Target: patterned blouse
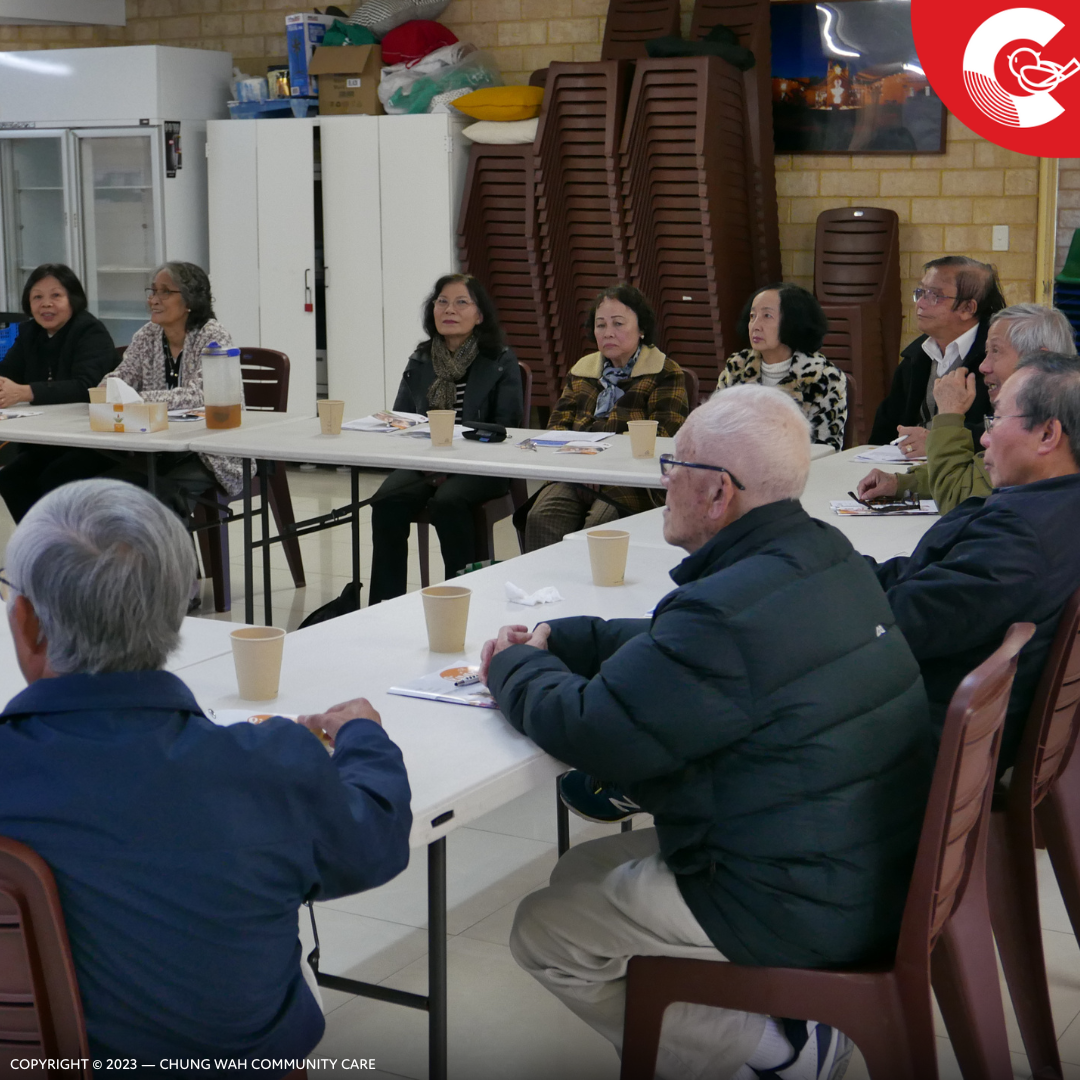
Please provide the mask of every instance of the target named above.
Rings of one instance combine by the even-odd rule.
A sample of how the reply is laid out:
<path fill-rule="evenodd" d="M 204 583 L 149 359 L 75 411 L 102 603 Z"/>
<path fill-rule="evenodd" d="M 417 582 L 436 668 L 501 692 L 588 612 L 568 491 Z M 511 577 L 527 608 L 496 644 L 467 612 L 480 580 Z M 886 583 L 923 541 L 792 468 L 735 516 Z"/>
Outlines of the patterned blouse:
<path fill-rule="evenodd" d="M 201 328 L 186 335 L 178 366 L 179 374 L 177 387 L 169 390 L 166 379 L 166 367 L 162 328 L 152 322 L 144 325 L 135 333 L 118 367 L 107 376 L 121 378 L 149 402 L 167 402 L 169 409 L 198 408 L 204 404 L 201 358 L 202 351 L 211 341 L 231 347 L 232 340 L 227 330 L 215 319 L 211 319 Z M 200 459 L 230 496 L 240 495 L 243 487 L 241 458 L 199 454 Z"/>
<path fill-rule="evenodd" d="M 777 386 L 801 407 L 811 426 L 811 436 L 814 442 L 832 446 L 838 452 L 842 450 L 848 409 L 846 375 L 819 352 L 809 356 L 801 352 L 794 352 L 791 370 Z M 717 393 L 735 384 L 761 382 L 761 354 L 752 349 L 746 349 L 729 356 L 717 384 Z"/>

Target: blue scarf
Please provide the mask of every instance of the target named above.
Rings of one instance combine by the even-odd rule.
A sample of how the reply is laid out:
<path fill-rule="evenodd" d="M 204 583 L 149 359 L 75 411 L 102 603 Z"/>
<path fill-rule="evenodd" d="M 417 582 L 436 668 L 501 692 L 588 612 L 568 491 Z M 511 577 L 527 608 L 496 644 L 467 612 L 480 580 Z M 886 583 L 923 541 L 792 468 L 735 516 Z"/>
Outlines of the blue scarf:
<path fill-rule="evenodd" d="M 624 367 L 620 368 L 616 366 L 609 360 L 605 358 L 603 370 L 600 380 L 600 389 L 594 414 L 595 419 L 607 416 L 616 405 L 625 392 L 618 384 L 632 377 L 633 368 L 641 352 L 640 346 Z"/>

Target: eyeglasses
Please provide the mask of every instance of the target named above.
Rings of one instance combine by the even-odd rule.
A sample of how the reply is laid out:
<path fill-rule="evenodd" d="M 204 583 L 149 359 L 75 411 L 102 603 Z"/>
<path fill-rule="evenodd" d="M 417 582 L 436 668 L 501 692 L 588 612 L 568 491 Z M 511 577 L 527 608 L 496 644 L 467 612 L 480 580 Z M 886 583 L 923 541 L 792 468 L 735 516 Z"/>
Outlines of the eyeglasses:
<path fill-rule="evenodd" d="M 434 308 L 443 311 L 452 306 L 457 311 L 461 312 L 466 310 L 471 307 L 476 306 L 472 300 L 462 297 L 456 299 L 452 301 L 444 297 L 440 297 L 434 301 Z"/>
<path fill-rule="evenodd" d="M 1030 414 L 1006 414 L 1000 415 L 986 414 L 983 418 L 984 431 L 988 433 L 992 430 L 996 423 L 1003 419 L 1012 418 L 1028 418 Z"/>
<path fill-rule="evenodd" d="M 13 593 L 17 593 L 21 591 L 2 575 L 4 568 L 0 568 L 0 601 L 7 603 Z"/>
<path fill-rule="evenodd" d="M 721 472 L 728 475 L 735 486 L 738 490 L 746 490 L 744 485 L 727 469 L 723 467 L 699 463 L 694 463 L 675 460 L 671 454 L 661 454 L 659 460 L 661 475 L 665 477 L 669 476 L 673 468 L 677 466 L 696 469 Z"/>
<path fill-rule="evenodd" d="M 157 297 L 163 300 L 171 295 L 181 295 L 181 290 L 148 287 L 144 290 L 147 300 Z"/>
<path fill-rule="evenodd" d="M 956 295 L 947 295 L 936 289 L 929 289 L 920 287 L 915 289 L 912 294 L 914 302 L 917 303 L 924 298 L 927 300 L 930 306 L 936 306 L 945 300 L 954 300 L 958 298 Z"/>

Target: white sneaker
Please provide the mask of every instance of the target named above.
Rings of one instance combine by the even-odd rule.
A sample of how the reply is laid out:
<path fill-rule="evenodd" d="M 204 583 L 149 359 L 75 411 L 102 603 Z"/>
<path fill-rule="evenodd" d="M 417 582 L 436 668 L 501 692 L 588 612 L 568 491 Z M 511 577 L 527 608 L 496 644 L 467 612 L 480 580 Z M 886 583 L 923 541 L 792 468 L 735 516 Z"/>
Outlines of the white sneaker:
<path fill-rule="evenodd" d="M 780 1080 L 841 1080 L 847 1070 L 854 1044 L 842 1032 L 814 1021 L 807 1021 L 808 1038 L 796 1060 L 787 1066 L 767 1075 L 774 1075 Z"/>

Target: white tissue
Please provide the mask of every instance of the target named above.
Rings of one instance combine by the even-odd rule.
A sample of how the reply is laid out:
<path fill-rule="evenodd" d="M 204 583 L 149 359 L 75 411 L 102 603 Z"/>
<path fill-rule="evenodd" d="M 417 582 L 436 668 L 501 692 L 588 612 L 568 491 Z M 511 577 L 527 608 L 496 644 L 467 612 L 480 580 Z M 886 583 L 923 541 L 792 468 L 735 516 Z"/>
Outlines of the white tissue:
<path fill-rule="evenodd" d="M 106 402 L 111 404 L 122 403 L 136 403 L 144 401 L 141 395 L 123 380 L 117 377 L 109 377 L 107 381 L 106 394 Z"/>
<path fill-rule="evenodd" d="M 535 606 L 539 604 L 560 602 L 564 599 L 554 586 L 544 587 L 531 594 L 527 594 L 521 589 L 507 580 L 505 584 L 506 597 L 511 602 L 527 606 Z"/>

